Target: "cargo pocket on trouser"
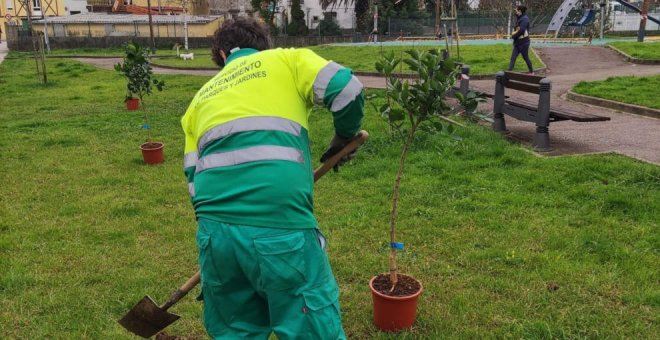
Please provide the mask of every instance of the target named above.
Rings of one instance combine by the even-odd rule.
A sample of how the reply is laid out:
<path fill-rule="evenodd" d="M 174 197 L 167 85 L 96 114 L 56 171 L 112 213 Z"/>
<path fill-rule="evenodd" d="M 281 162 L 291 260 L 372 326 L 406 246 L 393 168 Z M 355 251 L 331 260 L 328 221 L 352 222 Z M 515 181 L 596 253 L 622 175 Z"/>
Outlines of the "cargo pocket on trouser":
<path fill-rule="evenodd" d="M 259 268 L 261 273 L 260 278 L 263 289 L 277 291 L 290 289 L 298 287 L 304 284 L 306 280 L 305 271 L 305 261 L 304 254 L 305 236 L 303 232 L 299 231 L 270 237 L 254 239 L 254 243 L 256 251 L 259 255 Z"/>
<path fill-rule="evenodd" d="M 302 293 L 305 303 L 306 311 L 305 311 L 309 327 L 308 332 L 315 339 L 324 339 L 333 340 L 346 338 L 342 328 L 339 306 L 339 290 L 333 278 L 325 285 L 308 290 Z"/>
<path fill-rule="evenodd" d="M 218 278 L 218 270 L 214 256 L 218 255 L 218 249 L 213 249 L 218 247 L 214 242 L 214 236 L 217 240 L 218 234 L 213 234 L 208 232 L 205 226 L 200 224 L 197 231 L 196 241 L 199 252 L 198 257 L 201 275 L 201 291 L 197 299 L 203 301 L 203 321 L 208 334 L 212 337 L 215 337 L 226 329 L 232 320 L 232 315 L 227 313 L 226 302 L 223 296 L 224 287 Z"/>
<path fill-rule="evenodd" d="M 207 261 L 208 253 L 207 249 L 209 245 L 210 241 L 210 235 L 209 235 L 199 227 L 196 234 L 196 242 L 198 249 L 198 261 L 200 268 L 203 268 L 203 263 Z M 204 291 L 202 286 L 199 294 L 195 300 L 203 301 L 203 295 Z M 204 272 L 201 272 L 202 277 Z"/>

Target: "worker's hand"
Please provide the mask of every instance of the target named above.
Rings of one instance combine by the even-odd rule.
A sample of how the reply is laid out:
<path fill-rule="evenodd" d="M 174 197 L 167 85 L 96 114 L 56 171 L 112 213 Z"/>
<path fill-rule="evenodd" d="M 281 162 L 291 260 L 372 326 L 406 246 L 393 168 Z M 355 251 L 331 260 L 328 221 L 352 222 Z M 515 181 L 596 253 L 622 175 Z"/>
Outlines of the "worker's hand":
<path fill-rule="evenodd" d="M 320 162 L 324 163 L 333 156 L 340 152 L 346 145 L 350 143 L 351 139 L 346 139 L 339 136 L 335 135 L 332 139 L 328 148 L 325 152 L 321 157 Z M 347 162 L 354 158 L 357 152 L 357 148 L 341 158 L 333 168 L 337 172 L 339 167 L 343 165 Z"/>

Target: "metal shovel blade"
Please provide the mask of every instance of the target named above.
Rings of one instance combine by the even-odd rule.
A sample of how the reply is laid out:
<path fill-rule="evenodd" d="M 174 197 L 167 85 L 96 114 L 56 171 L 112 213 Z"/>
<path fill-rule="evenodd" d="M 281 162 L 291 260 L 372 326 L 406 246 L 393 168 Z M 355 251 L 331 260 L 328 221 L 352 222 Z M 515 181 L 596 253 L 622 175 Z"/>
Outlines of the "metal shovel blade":
<path fill-rule="evenodd" d="M 149 296 L 145 296 L 142 300 L 135 305 L 123 318 L 118 321 L 124 328 L 133 333 L 144 338 L 150 338 L 180 318 L 180 316 L 165 311 L 154 302 Z"/>

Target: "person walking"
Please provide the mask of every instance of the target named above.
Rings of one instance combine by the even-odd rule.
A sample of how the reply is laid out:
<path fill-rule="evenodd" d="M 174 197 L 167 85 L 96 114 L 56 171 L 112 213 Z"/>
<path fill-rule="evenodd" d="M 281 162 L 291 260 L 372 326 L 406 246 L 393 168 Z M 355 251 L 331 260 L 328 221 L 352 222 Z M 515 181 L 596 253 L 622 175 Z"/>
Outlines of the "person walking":
<path fill-rule="evenodd" d="M 223 23 L 213 36 L 212 59 L 222 69 L 196 93 L 181 121 L 185 137 L 184 171 L 197 221 L 197 241 L 201 274 L 204 326 L 213 339 L 268 338 L 273 331 L 279 339 L 346 339 L 340 318 L 339 291 L 325 251 L 326 241 L 320 232 L 313 210 L 313 176 L 309 136 L 309 114 L 314 102 L 322 104 L 332 113 L 335 134 L 320 161 L 324 161 L 341 150 L 359 131 L 363 117 L 364 97 L 362 85 L 348 68 L 324 59 L 308 49 L 272 49 L 267 27 L 252 18 L 237 18 Z"/>
<path fill-rule="evenodd" d="M 522 56 L 528 68 L 528 74 L 533 75 L 533 69 L 531 61 L 529 58 L 529 48 L 531 42 L 529 36 L 529 19 L 526 13 L 527 8 L 522 5 L 516 6 L 516 14 L 517 20 L 515 30 L 510 37 L 513 39 L 513 48 L 508 70 L 512 71 L 515 65 L 516 60 L 519 54 Z"/>

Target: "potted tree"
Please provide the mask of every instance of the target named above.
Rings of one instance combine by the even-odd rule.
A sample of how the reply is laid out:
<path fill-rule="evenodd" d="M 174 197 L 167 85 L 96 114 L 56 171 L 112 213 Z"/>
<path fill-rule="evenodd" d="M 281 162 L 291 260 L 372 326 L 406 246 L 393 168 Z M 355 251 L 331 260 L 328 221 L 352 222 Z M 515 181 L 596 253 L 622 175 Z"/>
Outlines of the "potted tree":
<path fill-rule="evenodd" d="M 151 94 L 154 88 L 161 92 L 165 84 L 164 81 L 155 79 L 153 73 L 150 63 L 149 56 L 149 49 L 141 46 L 137 43 L 133 41 L 129 41 L 125 47 L 125 55 L 122 62 L 118 63 L 114 67 L 117 72 L 126 77 L 127 83 L 125 101 L 129 110 L 137 110 L 140 102 L 142 103 L 143 123 L 143 127 L 147 132 L 147 141 L 140 146 L 146 164 L 156 164 L 163 162 L 163 152 L 164 144 L 160 142 L 154 142 L 151 137 L 150 122 L 149 116 L 143 101 L 144 97 Z"/>
<path fill-rule="evenodd" d="M 396 262 L 397 251 L 403 249 L 403 243 L 397 242 L 396 233 L 399 193 L 407 156 L 416 133 L 423 131 L 427 133 L 438 133 L 444 131 L 453 135 L 455 121 L 447 117 L 458 112 L 449 106 L 445 95 L 451 91 L 459 73 L 451 60 L 443 60 L 440 51 L 435 50 L 423 51 L 409 50 L 405 58 L 395 56 L 393 52 L 384 55 L 376 64 L 377 71 L 385 76 L 386 81 L 385 104 L 375 108 L 388 122 L 393 130 L 399 133 L 403 143 L 393 187 L 389 234 L 390 238 L 389 273 L 381 274 L 372 278 L 369 283 L 374 306 L 374 322 L 379 329 L 386 331 L 395 331 L 411 327 L 415 321 L 418 297 L 422 292 L 422 283 L 411 276 L 399 273 Z M 402 80 L 393 73 L 402 60 L 417 75 L 415 80 Z M 474 95 L 457 97 L 462 102 Z"/>

